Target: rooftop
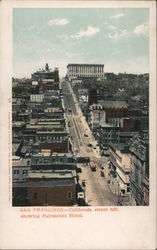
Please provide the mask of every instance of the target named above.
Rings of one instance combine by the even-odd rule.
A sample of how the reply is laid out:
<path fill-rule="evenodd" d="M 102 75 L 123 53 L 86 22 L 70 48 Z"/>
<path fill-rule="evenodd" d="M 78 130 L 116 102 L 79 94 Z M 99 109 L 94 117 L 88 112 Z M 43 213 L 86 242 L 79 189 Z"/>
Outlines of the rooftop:
<path fill-rule="evenodd" d="M 15 155 L 20 145 L 20 143 L 12 143 L 12 155 Z"/>
<path fill-rule="evenodd" d="M 124 101 L 107 101 L 102 100 L 98 101 L 98 104 L 102 106 L 110 108 L 110 107 L 114 108 L 112 107 L 117 108 L 127 108 L 128 106 L 126 102 Z M 96 106 L 96 104 L 93 105 Z"/>
<path fill-rule="evenodd" d="M 16 157 L 12 157 L 12 165 L 13 167 L 17 167 L 28 166 L 29 167 L 31 162 L 30 159 L 31 158 L 23 159 L 25 158 Z"/>
<path fill-rule="evenodd" d="M 50 151 L 48 150 L 43 150 L 45 151 L 40 153 L 32 155 L 32 157 L 51 157 L 49 156 L 56 157 L 54 156 L 63 157 L 69 158 L 73 157 L 74 159 L 74 155 L 71 153 L 51 153 L 51 155 L 49 154 L 50 155 L 45 155 L 45 153 L 43 153 L 47 151 L 48 152 Z"/>
<path fill-rule="evenodd" d="M 61 135 L 59 134 L 63 135 L 67 135 L 67 132 L 65 130 L 61 131 L 63 130 L 56 131 L 58 130 L 52 130 L 46 131 L 48 130 L 44 131 L 37 131 L 37 134 L 41 135 L 44 134 L 44 135 L 47 134 L 47 135 L 56 134 Z"/>
<path fill-rule="evenodd" d="M 25 125 L 25 122 L 21 121 L 14 121 L 16 122 L 12 122 L 12 127 L 21 127 Z"/>
<path fill-rule="evenodd" d="M 76 172 L 72 170 L 70 171 L 64 170 L 66 171 L 62 170 L 60 171 L 48 170 L 50 171 L 38 170 L 40 171 L 34 170 L 36 171 L 30 171 L 28 174 L 28 178 L 33 179 L 67 179 L 72 178 L 76 176 Z"/>
<path fill-rule="evenodd" d="M 63 112 L 61 108 L 59 107 L 49 107 L 44 110 L 46 112 L 51 112 L 49 111 L 54 112 Z"/>
<path fill-rule="evenodd" d="M 104 64 L 81 64 L 77 63 L 79 64 L 75 63 L 70 63 L 72 64 L 68 64 L 67 67 L 72 66 L 103 66 L 104 68 Z"/>
<path fill-rule="evenodd" d="M 36 187 L 40 188 L 44 187 L 61 186 L 70 186 L 74 185 L 75 181 L 76 180 L 72 178 L 62 179 L 57 178 L 59 179 L 54 179 L 43 181 L 45 180 L 41 179 L 37 181 L 21 182 L 13 182 L 13 188 L 19 188 L 17 187 L 22 188 L 22 187 L 25 188 Z"/>
<path fill-rule="evenodd" d="M 111 143 L 110 142 L 110 147 L 114 150 L 118 150 L 122 152 L 123 153 L 127 153 L 129 151 L 129 147 L 127 143 L 117 143 L 119 144 L 113 143 L 115 144 Z"/>
<path fill-rule="evenodd" d="M 100 126 L 103 128 L 113 128 L 118 127 L 118 126 L 111 124 L 103 122 L 99 124 L 101 125 Z"/>

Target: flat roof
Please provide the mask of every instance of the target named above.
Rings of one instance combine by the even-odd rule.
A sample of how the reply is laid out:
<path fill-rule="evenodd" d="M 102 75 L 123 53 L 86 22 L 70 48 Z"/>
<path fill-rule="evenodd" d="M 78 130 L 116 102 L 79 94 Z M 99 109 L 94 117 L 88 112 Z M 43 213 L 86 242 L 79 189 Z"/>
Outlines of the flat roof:
<path fill-rule="evenodd" d="M 114 127 L 118 128 L 118 126 L 104 122 L 99 124 L 101 125 L 99 126 L 104 127 L 109 127 L 114 128 L 112 127 L 116 128 Z"/>
<path fill-rule="evenodd" d="M 12 143 L 12 155 L 14 155 L 18 149 L 20 145 L 20 143 Z"/>
<path fill-rule="evenodd" d="M 99 103 L 98 104 L 102 106 L 108 107 L 108 108 L 112 107 L 119 108 L 127 108 L 128 106 L 126 102 L 124 101 L 107 101 L 101 100 L 97 102 Z M 99 106 L 96 104 L 92 105 L 95 106 Z"/>
<path fill-rule="evenodd" d="M 40 188 L 44 187 L 61 186 L 71 186 L 75 183 L 76 183 L 74 179 L 70 178 L 72 179 L 55 179 L 43 181 L 44 180 L 35 181 L 17 182 L 13 182 L 13 188 L 34 188 L 32 187 Z"/>
<path fill-rule="evenodd" d="M 46 129 L 51 129 L 51 131 L 56 132 L 56 129 L 62 129 L 63 125 L 59 123 L 60 124 L 53 124 L 55 123 L 51 124 L 47 123 L 48 124 L 28 124 L 26 125 L 26 129 L 30 130 L 33 129 L 31 130 L 40 129 L 44 127 L 45 129 L 48 128 Z M 24 134 L 26 131 L 25 129 Z"/>
<path fill-rule="evenodd" d="M 26 158 L 18 158 L 12 157 L 12 167 L 24 167 L 25 166 L 30 167 L 31 160 L 29 159 L 31 158 L 24 159 Z"/>
<path fill-rule="evenodd" d="M 67 65 L 67 67 L 72 66 L 103 66 L 104 68 L 104 64 L 91 64 L 77 63 L 71 63 Z"/>
<path fill-rule="evenodd" d="M 129 147 L 127 143 L 116 143 L 118 144 L 114 143 L 110 143 L 109 147 L 110 145 L 114 150 L 127 151 L 129 150 Z"/>
<path fill-rule="evenodd" d="M 32 171 L 28 172 L 28 178 L 35 179 L 52 179 L 50 178 L 55 179 L 67 179 L 72 178 L 76 176 L 76 171 L 72 170 L 71 171 L 65 170 L 66 171 L 62 170 L 60 171 L 56 170 L 58 171 L 50 170 L 49 171 L 39 170 L 40 171 L 34 170 L 36 171 Z"/>
<path fill-rule="evenodd" d="M 75 160 L 76 157 L 71 153 L 53 153 L 49 156 L 48 157 L 52 156 L 50 157 L 56 157 L 54 156 L 58 157 L 56 156 L 61 157 L 68 157 L 66 158 L 73 157 Z M 45 157 L 44 152 L 43 152 L 36 154 L 32 155 L 32 157 Z M 47 150 L 44 149 L 42 150 L 48 151 L 50 150 L 45 149 Z M 47 158 L 47 155 L 46 156 Z"/>
<path fill-rule="evenodd" d="M 50 131 L 38 131 L 35 133 L 40 134 L 63 134 L 67 135 L 68 134 L 65 130 L 63 131 L 59 130 L 61 131 L 52 130 Z"/>
<path fill-rule="evenodd" d="M 14 121 L 16 122 L 12 122 L 12 127 L 20 127 L 26 124 L 24 123 L 26 122 L 20 121 Z M 26 112 L 26 114 L 27 114 L 27 113 Z"/>

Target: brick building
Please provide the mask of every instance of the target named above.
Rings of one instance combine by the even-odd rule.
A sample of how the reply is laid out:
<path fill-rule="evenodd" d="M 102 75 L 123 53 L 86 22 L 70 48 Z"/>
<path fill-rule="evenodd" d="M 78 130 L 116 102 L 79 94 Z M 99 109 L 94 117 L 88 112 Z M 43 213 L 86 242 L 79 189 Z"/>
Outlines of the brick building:
<path fill-rule="evenodd" d="M 128 108 L 126 102 L 124 101 L 100 101 L 96 104 L 94 104 L 90 106 L 90 117 L 89 121 L 90 123 L 90 127 L 93 129 L 91 130 L 95 129 L 100 122 L 104 122 L 111 123 L 115 125 L 120 126 L 121 118 L 126 117 L 127 115 Z"/>
<path fill-rule="evenodd" d="M 29 172 L 28 177 L 28 195 L 29 205 L 32 206 L 43 206 L 47 205 L 60 206 L 71 206 L 75 204 L 76 202 L 76 173 L 72 171 L 65 171 L 61 170 L 63 171 L 37 171 Z"/>
<path fill-rule="evenodd" d="M 64 130 L 57 130 L 43 131 L 39 130 L 41 131 L 37 131 L 37 136 L 39 144 L 39 148 L 40 152 L 42 149 L 49 149 L 53 152 L 62 153 L 68 153 L 70 149 L 70 141 L 68 133 Z"/>
<path fill-rule="evenodd" d="M 41 153 L 34 155 L 31 158 L 31 169 L 34 170 L 43 170 L 41 169 L 48 170 L 66 170 L 64 169 L 71 170 L 76 170 L 77 164 L 76 158 L 71 154 L 62 154 L 64 153 L 54 154 L 56 153 L 51 154 L 49 150 L 49 155 L 45 155 L 42 150 L 42 152 Z M 46 151 L 48 151 L 47 149 Z"/>

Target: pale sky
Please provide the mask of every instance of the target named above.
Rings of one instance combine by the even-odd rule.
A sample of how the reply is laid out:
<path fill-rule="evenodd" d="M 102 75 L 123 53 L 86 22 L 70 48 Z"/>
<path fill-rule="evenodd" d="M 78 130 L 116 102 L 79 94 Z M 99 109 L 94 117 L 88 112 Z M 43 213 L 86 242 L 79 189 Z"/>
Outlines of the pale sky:
<path fill-rule="evenodd" d="M 104 71 L 117 73 L 121 72 L 134 73 L 140 74 L 149 72 L 149 10 L 142 8 L 108 9 L 110 8 L 80 9 L 57 9 L 51 8 L 47 9 L 22 9 L 18 8 L 13 10 L 13 77 L 30 77 L 32 73 L 40 68 L 44 68 L 45 63 L 49 63 L 50 68 L 59 67 L 60 76 L 65 76 L 67 68 L 66 67 L 68 63 L 93 63 L 104 64 Z"/>

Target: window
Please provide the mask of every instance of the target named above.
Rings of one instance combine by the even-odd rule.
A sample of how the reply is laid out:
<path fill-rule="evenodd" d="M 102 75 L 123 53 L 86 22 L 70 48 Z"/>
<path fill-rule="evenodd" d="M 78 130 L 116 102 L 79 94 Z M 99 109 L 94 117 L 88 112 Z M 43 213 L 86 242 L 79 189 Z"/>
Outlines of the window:
<path fill-rule="evenodd" d="M 25 175 L 27 175 L 28 170 L 23 170 L 22 174 Z"/>
<path fill-rule="evenodd" d="M 68 200 L 72 200 L 72 192 L 68 191 L 70 192 L 67 192 L 67 198 Z"/>
<path fill-rule="evenodd" d="M 35 192 L 34 195 L 34 200 L 36 200 L 38 196 L 37 192 Z"/>
<path fill-rule="evenodd" d="M 14 173 L 16 175 L 20 174 L 19 173 L 19 170 L 14 170 L 13 174 Z"/>

